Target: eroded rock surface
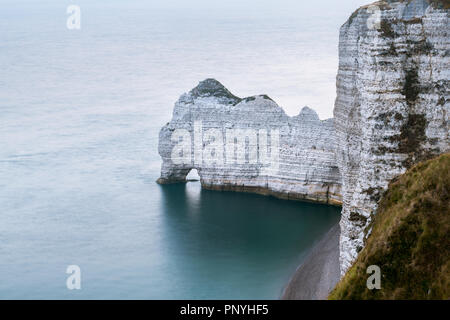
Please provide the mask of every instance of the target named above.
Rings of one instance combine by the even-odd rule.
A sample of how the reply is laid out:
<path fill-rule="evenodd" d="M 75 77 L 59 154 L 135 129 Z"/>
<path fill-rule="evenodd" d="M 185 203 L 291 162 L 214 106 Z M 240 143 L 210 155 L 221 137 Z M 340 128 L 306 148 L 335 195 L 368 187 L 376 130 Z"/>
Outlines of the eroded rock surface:
<path fill-rule="evenodd" d="M 216 80 L 208 78 L 188 93 L 181 96 L 175 105 L 172 120 L 160 131 L 159 150 L 163 163 L 159 183 L 171 183 L 184 182 L 190 170 L 197 169 L 203 187 L 216 190 L 228 190 L 259 193 L 289 199 L 314 201 L 333 204 L 341 204 L 341 193 L 340 176 L 337 166 L 334 149 L 336 144 L 332 119 L 321 121 L 315 111 L 307 107 L 303 108 L 298 116 L 290 117 L 271 99 L 264 95 L 250 97 L 242 99 L 235 96 Z"/>

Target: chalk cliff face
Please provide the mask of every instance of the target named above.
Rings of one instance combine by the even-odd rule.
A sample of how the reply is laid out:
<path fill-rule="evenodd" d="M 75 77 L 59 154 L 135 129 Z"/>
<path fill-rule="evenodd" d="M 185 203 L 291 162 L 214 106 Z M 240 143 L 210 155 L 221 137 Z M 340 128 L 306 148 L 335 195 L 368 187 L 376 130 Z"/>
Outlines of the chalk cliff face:
<path fill-rule="evenodd" d="M 303 108 L 298 116 L 290 117 L 272 100 L 264 95 L 241 99 L 232 94 L 216 80 L 208 78 L 188 93 L 181 96 L 175 105 L 172 121 L 161 129 L 159 141 L 159 152 L 163 160 L 159 183 L 171 183 L 184 182 L 188 173 L 193 169 L 197 169 L 203 188 L 218 190 L 228 190 L 259 193 L 289 199 L 314 201 L 333 204 L 341 204 L 341 181 L 334 150 L 336 144 L 333 119 L 321 121 L 316 113 L 307 107 Z"/>
<path fill-rule="evenodd" d="M 403 173 L 413 164 L 449 150 L 449 123 L 450 35 L 448 1 L 436 1 L 415 0 L 402 2 L 384 1 L 358 9 L 341 28 L 339 49 L 340 61 L 337 83 L 337 96 L 334 113 L 337 138 L 337 158 L 342 178 L 343 207 L 341 225 L 340 254 L 341 270 L 344 274 L 364 245 L 364 240 L 370 231 L 368 227 L 380 196 L 393 178 Z"/>

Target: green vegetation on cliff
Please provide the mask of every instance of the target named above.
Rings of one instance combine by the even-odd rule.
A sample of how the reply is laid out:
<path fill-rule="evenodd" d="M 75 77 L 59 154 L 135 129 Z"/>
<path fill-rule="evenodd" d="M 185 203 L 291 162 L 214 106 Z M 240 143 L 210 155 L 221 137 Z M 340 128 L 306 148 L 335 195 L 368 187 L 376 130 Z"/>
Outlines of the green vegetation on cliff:
<path fill-rule="evenodd" d="M 371 225 L 372 231 L 367 240 L 365 248 L 361 251 L 356 261 L 330 295 L 329 299 L 450 299 L 450 154 L 446 154 L 437 158 L 419 164 L 413 167 L 403 175 L 391 182 L 387 191 L 380 201 L 379 207 Z M 370 265 L 378 265 L 381 270 L 381 290 L 369 290 L 366 285 L 367 280 L 370 275 L 365 272 Z"/>

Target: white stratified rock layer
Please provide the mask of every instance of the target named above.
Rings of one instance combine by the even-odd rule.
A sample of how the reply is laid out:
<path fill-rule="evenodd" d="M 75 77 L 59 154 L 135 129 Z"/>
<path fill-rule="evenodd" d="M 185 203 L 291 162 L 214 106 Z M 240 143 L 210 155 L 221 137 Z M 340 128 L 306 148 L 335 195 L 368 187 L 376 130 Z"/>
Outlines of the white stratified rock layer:
<path fill-rule="evenodd" d="M 404 2 L 383 1 L 358 9 L 341 28 L 339 48 L 340 61 L 337 82 L 337 98 L 334 112 L 338 146 L 336 154 L 342 178 L 343 207 L 341 225 L 340 254 L 341 272 L 345 273 L 363 247 L 365 238 L 370 233 L 369 226 L 380 196 L 393 178 L 405 172 L 407 168 L 419 161 L 449 150 L 449 92 L 450 64 L 449 11 L 442 8 L 442 4 L 431 4 L 424 0 L 402 1 Z M 376 24 L 377 15 L 382 23 Z"/>
<path fill-rule="evenodd" d="M 264 95 L 241 99 L 233 95 L 215 79 L 207 79 L 188 93 L 181 96 L 175 105 L 172 121 L 161 129 L 159 140 L 159 153 L 163 160 L 159 183 L 169 183 L 184 182 L 188 173 L 193 169 L 197 169 L 203 187 L 209 189 L 251 192 L 298 200 L 307 200 L 341 205 L 341 180 L 335 157 L 335 133 L 332 119 L 321 121 L 315 112 L 307 107 L 303 108 L 298 116 L 290 117 L 272 100 Z M 239 143 L 244 143 L 243 154 L 230 157 L 226 143 Z M 189 140 L 188 144 L 180 154 L 175 153 L 184 139 Z M 278 165 L 274 166 L 276 153 L 278 149 Z M 237 163 L 239 155 L 244 161 Z M 230 136 L 230 132 L 234 132 L 237 136 Z M 180 164 L 179 156 L 185 160 Z M 264 162 L 262 156 L 267 158 Z"/>

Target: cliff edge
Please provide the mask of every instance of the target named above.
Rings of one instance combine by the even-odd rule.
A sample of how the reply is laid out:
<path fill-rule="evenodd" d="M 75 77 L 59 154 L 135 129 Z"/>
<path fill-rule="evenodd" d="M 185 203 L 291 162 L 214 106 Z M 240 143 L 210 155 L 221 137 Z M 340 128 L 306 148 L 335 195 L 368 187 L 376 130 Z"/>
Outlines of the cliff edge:
<path fill-rule="evenodd" d="M 424 162 L 415 166 L 390 184 L 388 189 L 380 202 L 377 213 L 370 226 L 372 230 L 364 248 L 359 255 L 355 263 L 340 282 L 330 296 L 331 299 L 439 299 L 446 300 L 450 299 L 450 187 L 450 154 L 446 154 L 435 159 Z M 366 272 L 367 268 L 374 265 L 380 267 L 380 289 L 368 290 L 366 283 L 369 276 Z"/>

